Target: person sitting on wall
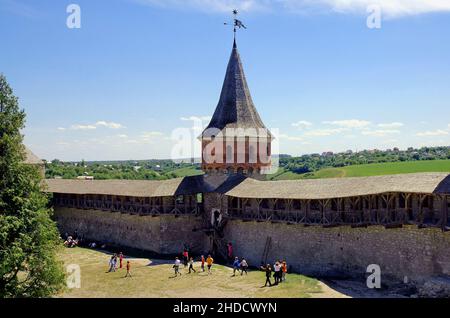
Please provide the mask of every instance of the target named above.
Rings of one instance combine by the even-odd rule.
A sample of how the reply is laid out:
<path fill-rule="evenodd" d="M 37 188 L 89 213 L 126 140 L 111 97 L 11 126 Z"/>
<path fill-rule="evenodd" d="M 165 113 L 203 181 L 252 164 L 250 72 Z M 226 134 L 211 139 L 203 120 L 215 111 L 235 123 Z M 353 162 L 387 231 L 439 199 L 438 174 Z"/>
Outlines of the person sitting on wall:
<path fill-rule="evenodd" d="M 73 239 L 72 236 L 69 236 L 65 242 L 64 241 L 64 246 L 69 247 L 67 248 L 72 248 L 78 245 L 78 241 Z"/>
<path fill-rule="evenodd" d="M 64 246 L 69 247 L 69 245 L 72 239 L 71 236 L 68 236 L 66 240 L 64 242 Z"/>

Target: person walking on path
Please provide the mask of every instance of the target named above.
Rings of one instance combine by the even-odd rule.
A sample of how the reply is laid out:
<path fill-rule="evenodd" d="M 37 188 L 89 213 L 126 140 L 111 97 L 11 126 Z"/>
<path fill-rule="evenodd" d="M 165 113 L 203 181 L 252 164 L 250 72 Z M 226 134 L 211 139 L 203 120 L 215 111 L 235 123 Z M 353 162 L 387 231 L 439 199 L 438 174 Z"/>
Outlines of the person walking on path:
<path fill-rule="evenodd" d="M 123 259 L 124 257 L 122 252 L 120 252 L 119 255 L 119 268 L 122 269 L 123 267 Z"/>
<path fill-rule="evenodd" d="M 274 285 L 278 285 L 279 281 L 280 283 L 281 273 L 281 266 L 279 262 L 277 261 L 274 266 L 274 277 L 275 281 Z"/>
<path fill-rule="evenodd" d="M 126 268 L 127 272 L 125 276 L 125 278 L 128 277 L 132 278 L 130 277 L 132 277 L 131 272 L 131 265 L 130 261 L 127 261 Z"/>
<path fill-rule="evenodd" d="M 239 274 L 240 264 L 238 257 L 235 257 L 235 259 L 233 263 L 233 275 L 232 275 L 233 277 L 236 276 L 236 272 L 237 270 Z"/>
<path fill-rule="evenodd" d="M 107 272 L 115 272 L 114 256 L 115 255 L 112 255 L 109 261 L 109 271 Z"/>
<path fill-rule="evenodd" d="M 212 274 L 211 269 L 214 262 L 214 259 L 210 256 L 212 255 L 208 255 L 208 257 L 206 261 L 207 263 L 208 270 L 208 274 Z"/>
<path fill-rule="evenodd" d="M 189 255 L 189 254 L 186 248 L 185 248 L 183 252 L 183 259 L 184 267 L 186 268 L 188 265 L 189 257 L 188 259 Z"/>
<path fill-rule="evenodd" d="M 287 264 L 285 260 L 283 260 L 282 265 L 282 279 L 281 279 L 282 281 L 286 281 L 287 268 Z"/>
<path fill-rule="evenodd" d="M 192 256 L 189 261 L 189 273 L 190 275 L 192 269 L 193 272 L 197 272 L 196 271 L 193 266 L 194 265 L 194 261 Z"/>
<path fill-rule="evenodd" d="M 270 288 L 272 286 L 271 279 L 270 280 L 272 273 L 272 269 L 270 264 L 265 265 L 267 266 L 261 266 L 261 270 L 263 270 L 264 271 L 266 275 L 266 279 L 264 287 L 268 287 L 267 286 L 268 283 Z"/>
<path fill-rule="evenodd" d="M 241 277 L 245 271 L 246 276 L 248 273 L 247 274 L 248 264 L 246 260 L 244 259 L 246 258 L 242 258 L 240 265 L 241 269 Z"/>
<path fill-rule="evenodd" d="M 204 255 L 201 255 L 201 266 L 202 272 L 205 272 L 205 259 Z"/>
<path fill-rule="evenodd" d="M 175 274 L 175 277 L 179 276 L 178 275 L 178 273 L 181 277 L 181 271 L 180 273 L 179 268 L 181 264 L 181 262 L 177 256 L 175 259 L 175 262 L 173 266 Z"/>
<path fill-rule="evenodd" d="M 118 258 L 117 254 L 114 254 L 113 263 L 114 268 L 114 272 L 117 270 L 118 266 Z"/>

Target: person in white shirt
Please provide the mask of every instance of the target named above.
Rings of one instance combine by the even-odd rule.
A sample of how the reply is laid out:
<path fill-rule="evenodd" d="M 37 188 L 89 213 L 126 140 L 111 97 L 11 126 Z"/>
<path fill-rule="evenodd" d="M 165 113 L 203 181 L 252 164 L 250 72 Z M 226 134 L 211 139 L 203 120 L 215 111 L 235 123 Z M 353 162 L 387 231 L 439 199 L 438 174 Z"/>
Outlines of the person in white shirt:
<path fill-rule="evenodd" d="M 181 262 L 177 256 L 175 259 L 175 262 L 173 266 L 175 273 L 175 277 L 179 276 L 178 275 L 178 273 L 181 277 L 181 271 L 180 273 L 179 268 L 181 264 Z"/>
<path fill-rule="evenodd" d="M 275 285 L 278 285 L 279 281 L 280 283 L 281 266 L 279 262 L 276 262 L 274 266 L 274 271 Z"/>
<path fill-rule="evenodd" d="M 245 271 L 246 276 L 247 274 L 248 264 L 246 260 L 243 257 L 240 264 L 241 270 L 241 277 Z"/>
<path fill-rule="evenodd" d="M 191 257 L 188 263 L 189 265 L 189 274 L 191 273 L 191 269 L 193 272 L 197 272 L 196 271 L 193 266 L 194 264 L 194 262 L 193 257 Z"/>

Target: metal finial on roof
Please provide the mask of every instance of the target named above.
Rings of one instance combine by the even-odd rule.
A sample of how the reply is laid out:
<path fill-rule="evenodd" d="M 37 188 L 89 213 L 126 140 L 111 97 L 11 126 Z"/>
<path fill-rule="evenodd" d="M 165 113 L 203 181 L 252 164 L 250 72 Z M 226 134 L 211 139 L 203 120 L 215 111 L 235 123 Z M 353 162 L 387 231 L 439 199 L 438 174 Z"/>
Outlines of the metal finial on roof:
<path fill-rule="evenodd" d="M 242 28 L 247 29 L 247 28 L 243 23 L 243 22 L 237 19 L 237 16 L 239 12 L 235 9 L 236 10 L 233 10 L 234 19 L 233 20 L 233 25 L 234 43 L 234 49 L 236 46 L 236 33 L 237 29 L 241 29 Z M 224 25 L 230 25 L 230 23 L 224 23 Z"/>

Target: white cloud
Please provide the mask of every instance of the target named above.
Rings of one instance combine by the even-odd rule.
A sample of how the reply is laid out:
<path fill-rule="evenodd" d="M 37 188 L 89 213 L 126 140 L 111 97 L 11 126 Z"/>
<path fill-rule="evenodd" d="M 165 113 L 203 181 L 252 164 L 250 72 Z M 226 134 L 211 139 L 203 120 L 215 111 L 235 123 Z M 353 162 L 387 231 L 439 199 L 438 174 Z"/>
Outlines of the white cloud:
<path fill-rule="evenodd" d="M 99 127 L 105 127 L 111 129 L 120 129 L 127 128 L 121 124 L 113 122 L 99 121 L 98 121 L 94 124 L 77 124 L 71 125 L 69 129 L 72 130 L 94 130 L 98 128 Z M 67 129 L 64 127 L 58 127 L 57 129 L 60 131 L 64 131 Z"/>
<path fill-rule="evenodd" d="M 268 9 L 278 1 L 276 0 L 209 0 L 132 0 L 135 2 L 150 5 L 154 5 L 167 8 L 188 9 L 194 9 L 206 12 L 230 12 L 235 9 L 242 11 L 259 11 Z"/>
<path fill-rule="evenodd" d="M 435 12 L 450 12 L 450 2 L 447 0 L 280 0 L 284 7 L 293 11 L 298 11 L 302 12 L 310 10 L 329 10 L 340 13 L 367 14 L 367 8 L 372 5 L 377 5 L 381 7 L 383 16 L 391 18 L 421 14 Z"/>
<path fill-rule="evenodd" d="M 439 129 L 438 130 L 430 131 L 420 132 L 416 134 L 417 136 L 421 137 L 438 136 L 448 135 L 449 133 L 448 131 Z"/>
<path fill-rule="evenodd" d="M 98 128 L 94 125 L 83 125 L 75 124 L 77 125 L 72 125 L 70 128 L 70 129 L 75 130 L 94 130 Z"/>
<path fill-rule="evenodd" d="M 336 135 L 349 130 L 348 128 L 335 128 L 333 129 L 320 129 L 308 131 L 305 134 L 305 136 L 311 136 L 315 137 L 326 136 Z"/>
<path fill-rule="evenodd" d="M 162 132 L 156 131 L 148 131 L 150 132 L 145 132 L 141 135 L 146 136 L 162 136 L 163 134 Z"/>
<path fill-rule="evenodd" d="M 98 127 L 101 126 L 112 129 L 120 129 L 125 128 L 124 126 L 118 123 L 102 121 L 99 121 L 94 125 Z"/>
<path fill-rule="evenodd" d="M 281 11 L 298 13 L 335 12 L 345 14 L 358 14 L 366 16 L 368 7 L 372 5 L 377 5 L 381 7 L 383 15 L 388 18 L 392 18 L 422 14 L 436 12 L 450 12 L 450 1 L 446 0 L 133 0 L 134 2 L 142 4 L 158 6 L 167 8 L 186 9 L 193 9 L 206 12 L 213 12 L 228 13 L 235 9 L 246 12 L 247 11 Z"/>
<path fill-rule="evenodd" d="M 212 117 L 210 116 L 190 116 L 188 117 L 181 117 L 180 120 L 185 121 L 210 121 Z"/>
<path fill-rule="evenodd" d="M 310 122 L 302 120 L 303 121 L 299 121 L 291 124 L 293 127 L 296 127 L 300 129 L 305 129 L 310 128 L 313 124 Z"/>
<path fill-rule="evenodd" d="M 383 130 L 368 130 L 362 131 L 362 135 L 380 137 L 382 137 L 393 134 L 399 134 L 400 132 L 399 130 L 385 129 Z"/>
<path fill-rule="evenodd" d="M 161 132 L 157 131 L 150 131 L 146 132 L 143 132 L 140 137 L 143 141 L 147 142 L 156 139 L 154 138 L 159 138 L 164 136 L 165 135 Z"/>
<path fill-rule="evenodd" d="M 397 139 L 388 139 L 381 142 L 383 143 L 381 144 L 386 145 L 393 145 L 399 142 L 398 141 Z"/>
<path fill-rule="evenodd" d="M 285 139 L 291 141 L 304 141 L 304 138 L 300 136 L 290 136 L 286 134 L 281 134 L 277 136 L 281 139 Z"/>
<path fill-rule="evenodd" d="M 133 139 L 129 139 L 125 141 L 126 143 L 131 144 L 137 144 L 141 143 L 137 140 Z"/>
<path fill-rule="evenodd" d="M 350 128 L 364 128 L 370 125 L 372 123 L 371 122 L 364 120 L 351 119 L 349 120 L 345 120 L 329 121 L 325 121 L 321 123 L 328 125 L 333 125 L 341 127 Z"/>
<path fill-rule="evenodd" d="M 383 128 L 390 129 L 399 128 L 404 126 L 404 124 L 400 122 L 394 122 L 390 123 L 382 123 L 377 125 L 378 127 Z"/>

